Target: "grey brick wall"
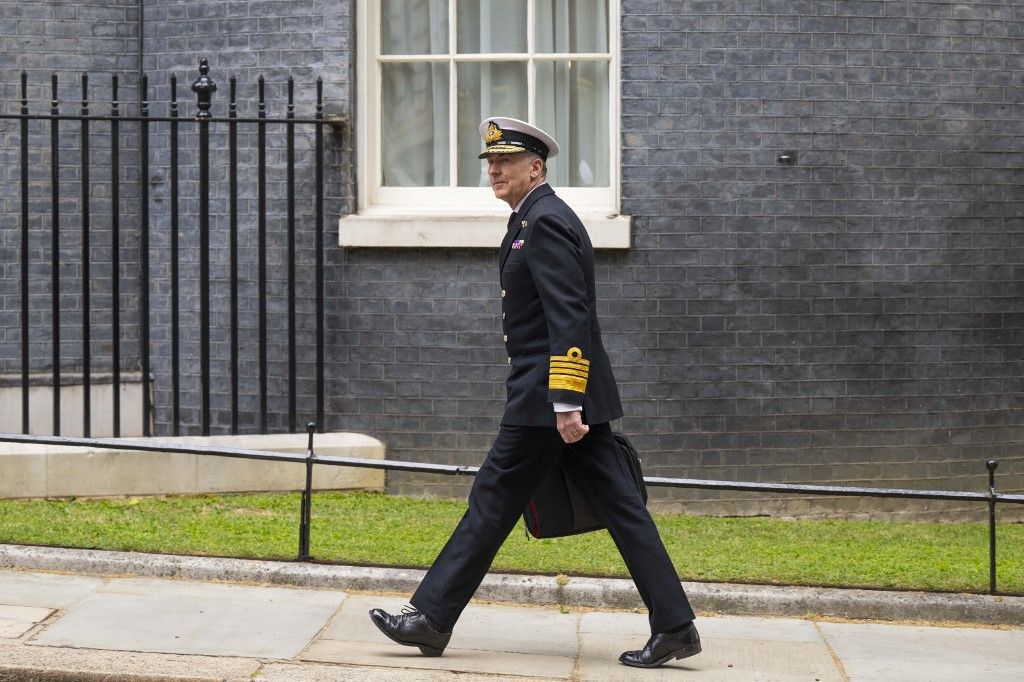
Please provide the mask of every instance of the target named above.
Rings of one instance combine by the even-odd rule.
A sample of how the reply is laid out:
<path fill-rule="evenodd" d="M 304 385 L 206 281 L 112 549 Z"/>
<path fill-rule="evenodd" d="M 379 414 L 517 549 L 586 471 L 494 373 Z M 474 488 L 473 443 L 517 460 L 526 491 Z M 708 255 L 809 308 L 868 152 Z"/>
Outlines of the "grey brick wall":
<path fill-rule="evenodd" d="M 986 457 L 1004 458 L 1010 486 L 1024 486 L 1021 455 L 1022 313 L 1020 293 L 1024 196 L 1020 169 L 1024 154 L 1022 19 L 1020 3 L 727 1 L 625 1 L 623 25 L 623 205 L 633 217 L 638 248 L 613 264 L 608 276 L 625 282 L 613 290 L 611 329 L 633 416 L 625 424 L 637 435 L 652 467 L 670 475 L 866 484 L 983 487 Z M 744 507 L 744 511 L 806 510 L 812 507 L 775 500 Z M 777 164 L 779 153 L 797 151 L 798 164 Z M 836 502 L 816 502 L 812 509 L 834 510 Z M 878 503 L 867 501 L 853 508 L 874 509 Z M 671 495 L 682 506 L 691 495 Z M 709 499 L 707 508 L 730 509 Z"/>
<path fill-rule="evenodd" d="M 891 1 L 711 0 L 622 0 L 622 205 L 633 218 L 633 248 L 598 254 L 598 273 L 605 339 L 616 367 L 627 415 L 619 426 L 635 437 L 649 474 L 703 478 L 983 489 L 986 458 L 999 458 L 1001 488 L 1024 490 L 1021 275 L 1023 238 L 1024 16 L 1018 3 Z M 334 219 L 355 209 L 351 131 L 328 137 L 328 428 L 367 432 L 387 442 L 390 458 L 478 464 L 496 430 L 504 388 L 494 251 L 341 250 L 334 245 Z M 200 57 L 208 57 L 219 88 L 213 109 L 224 112 L 229 74 L 237 74 L 243 113 L 251 113 L 257 75 L 265 74 L 271 115 L 282 112 L 285 78 L 295 76 L 300 112 L 309 110 L 312 78 L 324 76 L 328 113 L 349 114 L 361 93 L 353 78 L 352 3 L 244 1 L 196 3 L 146 2 L 144 67 L 151 77 L 154 114 L 165 111 L 170 73 L 178 74 L 183 111 L 194 112 L 190 86 Z M 715 513 L 954 515 L 951 505 L 655 491 L 655 503 L 666 508 Z M 159 429 L 169 429 L 168 158 L 165 127 L 153 150 L 154 353 Z M 272 429 L 285 426 L 283 374 L 281 139 L 271 139 Z M 191 331 L 183 343 L 183 402 L 188 432 L 198 424 L 194 201 L 182 206 L 182 313 Z M 105 3 L 124 12 L 119 22 L 82 12 L 72 3 L 3 3 L 6 42 L 18 27 L 17 12 L 34 5 L 55 26 L 58 12 L 78 12 L 80 36 L 131 31 L 133 3 Z M 244 368 L 254 364 L 254 197 L 251 166 L 242 189 Z M 225 260 L 226 223 L 223 131 L 214 130 L 214 258 Z M 117 63 L 107 42 L 66 49 L 93 55 L 66 68 L 133 71 L 136 46 L 126 37 Z M 468 482 L 395 474 L 388 481 L 395 492 L 462 495 Z M 222 280 L 214 286 L 214 369 L 224 377 L 227 294 Z M 313 246 L 308 164 L 299 179 L 300 253 L 307 264 Z M 2 359 L 13 359 L 11 258 L 4 258 Z M 32 68 L 43 78 L 55 51 L 42 43 L 20 51 L 13 69 Z M 16 197 L 4 190 L 0 249 L 9 256 Z M 300 423 L 312 414 L 312 365 L 301 359 Z M 243 381 L 243 429 L 255 428 L 256 387 Z M 307 349 L 312 333 L 311 302 L 301 295 L 298 340 Z M 223 381 L 216 383 L 214 429 L 225 429 L 227 397 Z M 0 130 L 8 180 L 13 127 Z M 11 107 L 10 48 L 5 41 L 5 101 Z M 32 215 L 41 230 L 49 222 L 45 197 Z M 253 161 L 251 128 L 243 137 L 242 162 Z M 181 178 L 183 198 L 194 188 L 195 172 Z M 776 162 L 784 150 L 798 153 L 794 166 Z M 299 134 L 300 159 L 309 155 L 310 137 Z M 308 291 L 311 269 L 300 267 L 300 283 Z"/>
<path fill-rule="evenodd" d="M 1003 487 L 1024 487 L 1021 404 L 1022 188 L 1023 15 L 1014 3 L 690 1 L 623 0 L 622 43 L 623 212 L 633 216 L 634 248 L 599 256 L 603 325 L 627 407 L 621 428 L 634 435 L 651 474 L 700 478 L 984 489 L 987 457 L 1000 458 Z M 654 498 L 664 507 L 716 513 L 869 514 L 909 508 L 906 503 L 659 491 Z M 438 443 L 438 459 L 474 463 L 486 446 L 501 396 L 479 405 L 481 424 Z M 415 431 L 389 440 L 392 456 L 421 455 L 436 442 Z M 423 404 L 423 416 L 459 415 L 461 402 Z M 956 514 L 951 505 L 919 503 L 907 516 Z M 394 477 L 394 488 L 413 492 L 421 484 Z M 798 153 L 795 166 L 776 162 L 784 150 Z M 452 278 L 449 267 L 425 275 Z M 454 446 L 469 456 L 444 456 Z M 435 315 L 439 300 L 425 301 Z M 458 313 L 453 301 L 442 313 Z"/>
<path fill-rule="evenodd" d="M 178 76 L 178 99 L 188 116 L 196 112 L 195 96 L 190 89 L 201 57 L 209 60 L 210 75 L 217 85 L 212 111 L 217 116 L 227 115 L 230 77 L 236 77 L 239 116 L 257 115 L 257 80 L 264 77 L 267 116 L 280 119 L 287 111 L 287 80 L 293 78 L 296 116 L 313 117 L 317 77 L 323 78 L 325 111 L 329 115 L 349 115 L 350 105 L 349 5 L 311 0 L 284 2 L 195 2 L 167 0 L 146 4 L 144 69 L 153 75 L 153 103 L 169 100 L 169 74 Z M 287 235 L 285 129 L 273 124 L 267 130 L 267 266 L 269 429 L 288 429 Z M 241 430 L 259 428 L 258 342 L 257 191 L 256 125 L 244 124 L 239 127 L 239 259 L 240 389 Z M 211 349 L 213 428 L 220 431 L 230 427 L 230 345 L 228 341 L 230 295 L 227 274 L 229 268 L 228 143 L 226 126 L 211 129 L 211 230 L 212 268 L 222 273 L 211 286 L 211 313 L 214 328 Z M 313 128 L 299 125 L 296 131 L 296 172 L 297 324 L 299 427 L 314 416 L 314 256 L 315 250 Z M 195 431 L 200 423 L 199 350 L 199 241 L 196 204 L 192 198 L 181 206 L 180 308 L 185 332 L 181 338 L 181 395 L 183 431 Z M 341 171 L 351 157 L 347 136 L 327 130 L 325 211 L 330 309 L 337 308 L 338 284 L 344 277 L 333 228 L 337 216 L 351 210 L 351 178 Z M 170 317 L 170 151 L 167 137 L 154 148 L 153 198 L 162 206 L 154 221 L 154 302 L 166 319 Z M 165 430 L 172 422 L 170 373 L 171 341 L 169 325 L 154 329 L 153 345 L 156 374 L 157 420 Z M 179 177 L 182 198 L 198 195 L 198 162 L 195 126 L 183 126 L 180 162 L 188 172 Z M 338 346 L 333 325 L 328 340 L 332 355 Z"/>
<path fill-rule="evenodd" d="M 61 114 L 80 112 L 83 74 L 88 75 L 92 114 L 109 112 L 111 97 L 111 73 L 120 73 L 121 112 L 134 110 L 137 57 L 137 3 L 131 0 L 100 0 L 88 3 L 61 1 L 18 0 L 0 2 L 0 83 L 5 113 L 19 113 L 21 72 L 26 72 L 31 113 L 50 114 L 51 76 L 57 75 Z M 47 371 L 52 367 L 51 302 L 52 244 L 51 123 L 37 120 L 29 126 L 30 257 L 30 354 L 32 371 Z M 65 122 L 59 124 L 59 254 L 61 338 L 61 364 L 67 371 L 82 370 L 82 217 L 79 125 Z M 0 127 L 0 172 L 4 185 L 0 197 L 0 352 L 0 373 L 20 372 L 20 271 L 21 231 L 19 122 L 5 120 Z M 90 249 L 95 265 L 91 273 L 92 345 L 93 370 L 108 371 L 112 365 L 110 321 L 112 317 L 111 276 L 112 233 L 111 228 L 111 138 L 109 125 L 93 122 L 91 140 L 93 159 L 90 182 Z M 122 285 L 121 315 L 124 368 L 138 369 L 137 229 L 138 186 L 136 169 L 138 133 L 127 129 L 119 138 L 121 161 L 120 246 Z"/>

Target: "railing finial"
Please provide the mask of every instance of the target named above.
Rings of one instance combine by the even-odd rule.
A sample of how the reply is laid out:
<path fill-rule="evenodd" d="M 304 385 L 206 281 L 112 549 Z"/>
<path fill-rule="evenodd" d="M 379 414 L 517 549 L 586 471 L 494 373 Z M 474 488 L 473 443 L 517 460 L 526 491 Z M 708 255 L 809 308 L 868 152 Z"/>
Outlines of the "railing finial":
<path fill-rule="evenodd" d="M 308 452 L 311 453 L 313 452 L 313 440 L 314 436 L 317 426 L 314 421 L 309 421 L 306 425 L 306 429 L 308 436 Z"/>
<path fill-rule="evenodd" d="M 202 57 L 199 67 L 200 75 L 192 85 L 192 89 L 197 95 L 197 106 L 199 110 L 196 116 L 199 119 L 207 119 L 212 117 L 210 111 L 212 96 L 217 89 L 216 83 L 208 77 L 209 69 L 208 59 Z"/>

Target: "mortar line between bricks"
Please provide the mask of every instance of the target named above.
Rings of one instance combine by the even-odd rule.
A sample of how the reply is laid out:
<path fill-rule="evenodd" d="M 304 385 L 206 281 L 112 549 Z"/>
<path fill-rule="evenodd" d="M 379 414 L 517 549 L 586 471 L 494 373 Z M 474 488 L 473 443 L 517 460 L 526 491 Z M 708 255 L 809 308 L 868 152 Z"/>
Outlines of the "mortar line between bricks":
<path fill-rule="evenodd" d="M 844 682 L 849 682 L 849 678 L 846 672 L 841 660 L 829 641 L 826 635 L 820 626 L 820 622 L 816 620 L 812 621 L 815 629 L 825 646 Z"/>

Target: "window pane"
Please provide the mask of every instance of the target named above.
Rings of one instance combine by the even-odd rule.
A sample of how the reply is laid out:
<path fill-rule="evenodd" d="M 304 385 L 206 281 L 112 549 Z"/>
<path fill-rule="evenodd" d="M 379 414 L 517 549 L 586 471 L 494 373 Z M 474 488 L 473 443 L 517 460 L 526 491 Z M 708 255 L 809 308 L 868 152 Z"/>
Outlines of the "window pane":
<path fill-rule="evenodd" d="M 608 15 L 607 0 L 537 0 L 536 9 L 536 51 L 540 53 L 608 53 Z"/>
<path fill-rule="evenodd" d="M 458 52 L 463 54 L 472 53 L 515 53 L 526 52 L 527 48 L 526 30 L 527 8 L 526 0 L 459 0 L 457 6 L 457 20 Z"/>
<path fill-rule="evenodd" d="M 381 54 L 444 54 L 448 52 L 448 0 L 381 0 Z"/>
<path fill-rule="evenodd" d="M 477 158 L 484 145 L 477 128 L 484 117 L 501 115 L 526 120 L 528 115 L 527 102 L 527 68 L 525 62 L 496 62 L 492 63 L 459 63 L 458 68 L 458 186 L 488 186 L 485 164 Z"/>
<path fill-rule="evenodd" d="M 536 68 L 536 105 L 537 125 L 549 133 L 559 142 L 561 153 L 549 161 L 549 180 L 555 185 L 589 187 L 610 186 L 609 135 L 608 62 L 556 61 L 539 63 Z"/>
<path fill-rule="evenodd" d="M 449 185 L 449 75 L 447 63 L 384 63 L 382 67 L 382 166 L 384 186 L 445 186 Z"/>

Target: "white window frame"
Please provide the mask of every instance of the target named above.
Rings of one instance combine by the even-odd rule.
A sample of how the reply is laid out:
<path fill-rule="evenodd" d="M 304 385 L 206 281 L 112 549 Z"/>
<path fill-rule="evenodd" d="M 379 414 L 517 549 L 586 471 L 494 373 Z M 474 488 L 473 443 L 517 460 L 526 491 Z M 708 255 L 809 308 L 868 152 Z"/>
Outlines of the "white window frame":
<path fill-rule="evenodd" d="M 456 0 L 449 0 L 449 53 L 441 55 L 380 55 L 380 0 L 356 0 L 356 77 L 357 213 L 343 217 L 339 222 L 339 245 L 349 247 L 497 247 L 504 232 L 509 208 L 493 196 L 489 187 L 458 187 L 455 151 L 457 90 L 454 86 L 456 66 L 460 62 L 524 61 L 524 54 L 456 54 Z M 449 187 L 381 187 L 381 132 L 380 64 L 386 62 L 450 63 L 449 117 L 451 153 Z M 609 0 L 609 53 L 535 53 L 534 15 L 536 0 L 527 0 L 527 66 L 528 92 L 534 93 L 537 61 L 607 61 L 609 84 L 609 187 L 555 187 L 556 191 L 581 216 L 596 248 L 629 248 L 630 218 L 619 214 L 621 141 L 620 136 L 620 0 Z M 534 120 L 535 97 L 529 99 L 529 120 Z"/>

